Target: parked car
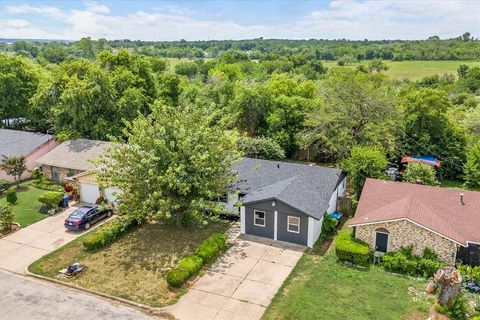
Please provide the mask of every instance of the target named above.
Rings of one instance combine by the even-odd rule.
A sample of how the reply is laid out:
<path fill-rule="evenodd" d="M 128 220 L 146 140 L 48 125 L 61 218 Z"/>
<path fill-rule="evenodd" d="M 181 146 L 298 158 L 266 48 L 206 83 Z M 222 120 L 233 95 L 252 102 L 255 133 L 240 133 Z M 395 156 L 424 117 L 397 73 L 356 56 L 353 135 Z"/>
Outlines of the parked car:
<path fill-rule="evenodd" d="M 84 206 L 77 209 L 69 215 L 66 219 L 64 223 L 65 227 L 70 230 L 87 230 L 94 224 L 100 220 L 112 215 L 112 209 L 101 208 L 97 205 L 93 205 L 91 206 Z"/>

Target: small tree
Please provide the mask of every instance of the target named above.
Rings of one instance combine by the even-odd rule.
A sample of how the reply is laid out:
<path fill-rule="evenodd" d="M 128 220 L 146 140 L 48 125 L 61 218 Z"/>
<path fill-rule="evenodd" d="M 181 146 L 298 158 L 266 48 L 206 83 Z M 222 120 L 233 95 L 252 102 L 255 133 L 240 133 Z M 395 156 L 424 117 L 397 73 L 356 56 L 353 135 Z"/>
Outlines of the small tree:
<path fill-rule="evenodd" d="M 16 181 L 20 180 L 20 179 L 22 175 L 27 169 L 25 163 L 25 157 L 23 156 L 16 156 L 8 157 L 4 156 L 0 168 L 5 171 L 7 175 L 13 176 L 14 180 Z M 18 189 L 18 184 L 17 187 Z"/>
<path fill-rule="evenodd" d="M 469 188 L 480 188 L 480 143 L 478 143 L 471 147 L 467 153 L 467 160 L 464 166 L 464 171 L 463 171 L 465 182 L 465 186 Z"/>
<path fill-rule="evenodd" d="M 362 146 L 353 147 L 350 157 L 341 162 L 341 167 L 349 172 L 350 185 L 355 195 L 359 196 L 367 178 L 375 178 L 380 179 L 385 177 L 384 171 L 388 163 L 385 154 L 380 149 L 372 147 Z"/>
<path fill-rule="evenodd" d="M 14 218 L 14 216 L 10 206 L 0 204 L 0 224 L 4 230 L 10 230 L 12 226 Z"/>
<path fill-rule="evenodd" d="M 403 175 L 404 181 L 412 183 L 418 183 L 426 185 L 438 185 L 438 181 L 434 170 L 431 166 L 421 163 L 409 163 L 407 166 Z"/>
<path fill-rule="evenodd" d="M 63 197 L 63 193 L 54 191 L 49 191 L 39 196 L 38 201 L 42 203 L 50 209 L 58 207 Z"/>
<path fill-rule="evenodd" d="M 270 160 L 281 159 L 285 158 L 285 152 L 279 144 L 272 139 L 263 137 L 255 138 L 243 137 L 239 142 L 239 149 L 243 152 L 246 157 L 256 158 Z"/>

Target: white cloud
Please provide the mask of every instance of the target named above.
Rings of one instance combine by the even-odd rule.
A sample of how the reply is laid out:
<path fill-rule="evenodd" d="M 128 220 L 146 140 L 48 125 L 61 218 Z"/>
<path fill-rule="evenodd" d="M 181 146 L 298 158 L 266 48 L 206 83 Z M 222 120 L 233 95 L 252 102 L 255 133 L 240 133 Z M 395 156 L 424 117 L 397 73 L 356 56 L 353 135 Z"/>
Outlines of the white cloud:
<path fill-rule="evenodd" d="M 26 28 L 30 26 L 30 24 L 28 21 L 20 19 L 6 19 L 4 23 L 3 24 L 4 27 L 9 28 Z"/>
<path fill-rule="evenodd" d="M 244 24 L 236 23 L 210 12 L 193 12 L 189 9 L 175 7 L 155 8 L 148 12 L 138 11 L 123 15 L 113 15 L 108 7 L 91 1 L 85 3 L 84 10 L 62 10 L 53 6 L 40 6 L 22 5 L 4 7 L 7 14 L 25 17 L 39 15 L 63 23 L 63 28 L 49 29 L 33 23 L 23 28 L 20 34 L 11 27 L 0 28 L 0 37 L 20 37 L 27 31 L 32 33 L 28 38 L 44 36 L 49 38 L 76 39 L 87 35 L 93 38 L 159 40 L 177 40 L 182 38 L 190 40 L 205 39 L 241 39 L 257 37 L 274 38 L 323 38 L 328 39 L 337 38 L 360 39 L 424 39 L 431 35 L 438 35 L 443 38 L 458 36 L 468 30 L 475 36 L 480 36 L 480 1 L 415 1 L 333 0 L 326 9 L 311 12 L 300 19 L 292 21 L 282 21 L 274 25 L 258 23 L 254 24 Z"/>

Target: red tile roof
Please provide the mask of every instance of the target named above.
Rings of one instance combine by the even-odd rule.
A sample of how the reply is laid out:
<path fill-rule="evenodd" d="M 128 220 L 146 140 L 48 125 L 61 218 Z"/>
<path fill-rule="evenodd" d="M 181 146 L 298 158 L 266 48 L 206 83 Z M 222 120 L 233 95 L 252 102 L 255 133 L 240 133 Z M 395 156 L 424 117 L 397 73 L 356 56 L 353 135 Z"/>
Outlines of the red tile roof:
<path fill-rule="evenodd" d="M 366 180 L 354 218 L 349 225 L 354 226 L 396 220 L 406 219 L 463 245 L 467 245 L 467 242 L 480 243 L 480 192 L 467 191 L 459 189 L 435 187 L 407 183 L 370 179 Z M 464 204 L 460 202 L 460 196 L 463 192 Z"/>

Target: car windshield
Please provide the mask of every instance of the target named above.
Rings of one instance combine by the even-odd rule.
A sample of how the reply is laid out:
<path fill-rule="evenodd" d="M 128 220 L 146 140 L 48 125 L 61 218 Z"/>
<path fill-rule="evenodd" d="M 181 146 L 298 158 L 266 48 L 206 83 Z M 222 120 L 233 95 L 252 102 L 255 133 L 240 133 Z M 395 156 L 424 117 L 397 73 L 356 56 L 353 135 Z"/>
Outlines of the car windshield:
<path fill-rule="evenodd" d="M 85 214 L 86 212 L 83 210 L 76 210 L 72 213 L 71 213 L 69 217 L 72 218 L 82 218 Z"/>

